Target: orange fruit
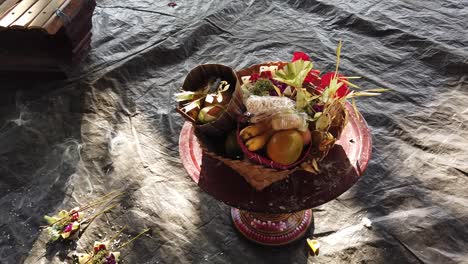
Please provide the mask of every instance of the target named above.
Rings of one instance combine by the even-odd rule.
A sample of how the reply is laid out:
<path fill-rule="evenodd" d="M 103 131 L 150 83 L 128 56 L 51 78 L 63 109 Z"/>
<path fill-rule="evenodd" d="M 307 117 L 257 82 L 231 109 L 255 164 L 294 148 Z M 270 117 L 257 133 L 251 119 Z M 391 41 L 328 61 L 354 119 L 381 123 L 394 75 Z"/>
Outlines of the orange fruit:
<path fill-rule="evenodd" d="M 289 165 L 297 161 L 301 155 L 303 149 L 304 143 L 303 137 L 299 131 L 295 130 L 284 130 L 276 133 L 271 137 L 267 145 L 267 154 L 270 159 L 280 164 L 285 165 Z"/>
<path fill-rule="evenodd" d="M 302 132 L 302 131 L 300 132 L 303 138 L 303 143 L 304 145 L 308 145 L 311 141 L 311 133 L 309 129 L 305 130 L 307 131 Z"/>

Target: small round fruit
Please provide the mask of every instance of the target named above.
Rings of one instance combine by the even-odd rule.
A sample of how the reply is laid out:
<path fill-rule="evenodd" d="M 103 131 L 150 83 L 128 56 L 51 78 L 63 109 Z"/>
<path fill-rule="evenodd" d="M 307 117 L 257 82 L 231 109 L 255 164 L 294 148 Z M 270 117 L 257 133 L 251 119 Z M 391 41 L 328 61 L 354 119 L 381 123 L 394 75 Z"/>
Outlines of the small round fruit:
<path fill-rule="evenodd" d="M 205 124 L 213 121 L 217 119 L 222 114 L 224 110 L 221 106 L 217 105 L 211 105 L 213 106 L 208 106 L 201 109 L 198 115 L 198 121 L 201 123 Z"/>
<path fill-rule="evenodd" d="M 270 159 L 280 164 L 285 165 L 289 165 L 297 161 L 301 155 L 303 149 L 304 143 L 302 135 L 296 130 L 284 130 L 276 133 L 271 137 L 267 145 L 267 154 Z"/>

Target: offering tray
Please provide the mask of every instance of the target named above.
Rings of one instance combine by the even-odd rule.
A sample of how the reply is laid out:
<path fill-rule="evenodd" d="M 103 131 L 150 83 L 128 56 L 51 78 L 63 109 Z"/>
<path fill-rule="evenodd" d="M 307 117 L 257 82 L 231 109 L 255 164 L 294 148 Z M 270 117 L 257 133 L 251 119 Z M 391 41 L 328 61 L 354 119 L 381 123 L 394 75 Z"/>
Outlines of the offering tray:
<path fill-rule="evenodd" d="M 279 246 L 289 244 L 303 237 L 308 231 L 313 219 L 311 208 L 324 204 L 334 199 L 349 189 L 361 176 L 366 169 L 371 156 L 372 142 L 370 131 L 364 119 L 360 114 L 356 114 L 351 104 L 347 103 L 346 107 L 349 114 L 349 121 L 340 138 L 324 160 L 319 164 L 321 172 L 317 175 L 301 170 L 295 171 L 285 179 L 275 183 L 261 191 L 257 191 L 246 182 L 242 176 L 229 167 L 203 153 L 194 132 L 194 127 L 190 122 L 186 122 L 182 128 L 179 140 L 179 152 L 184 167 L 193 180 L 202 190 L 218 200 L 230 205 L 233 222 L 238 231 L 248 239 L 259 244 L 271 246 Z"/>

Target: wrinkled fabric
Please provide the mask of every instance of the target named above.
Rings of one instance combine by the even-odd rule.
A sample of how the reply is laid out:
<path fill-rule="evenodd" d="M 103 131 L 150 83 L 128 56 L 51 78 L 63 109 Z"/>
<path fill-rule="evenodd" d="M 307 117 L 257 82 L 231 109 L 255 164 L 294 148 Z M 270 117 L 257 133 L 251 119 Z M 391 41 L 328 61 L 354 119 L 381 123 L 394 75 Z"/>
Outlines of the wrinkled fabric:
<path fill-rule="evenodd" d="M 252 1 L 175 1 L 176 7 L 168 6 L 169 1 L 143 1 L 101 0 L 97 5 L 93 20 L 92 50 L 80 69 L 67 81 L 27 81 L 27 79 L 1 83 L 0 112 L 0 263 L 61 263 L 74 251 L 83 252 L 90 249 L 94 241 L 112 237 L 121 226 L 127 226 L 122 241 L 146 228 L 153 231 L 120 250 L 128 263 L 468 263 L 468 88 L 468 5 L 466 1 L 448 0 L 434 1 L 362 1 L 297 1 L 264 0 Z M 248 242 L 237 233 L 231 223 L 228 207 L 202 192 L 186 173 L 179 158 L 178 137 L 184 121 L 175 111 L 174 97 L 189 70 L 202 63 L 220 63 L 239 69 L 262 62 L 290 60 L 294 51 L 303 51 L 311 57 L 315 67 L 325 72 L 334 69 L 336 47 L 339 39 L 343 40 L 341 71 L 348 76 L 363 76 L 355 82 L 366 88 L 386 87 L 393 90 L 379 97 L 358 99 L 358 106 L 368 123 L 373 135 L 373 157 L 362 179 L 340 197 L 315 209 L 313 235 L 321 244 L 320 255 L 314 258 L 308 254 L 305 239 L 285 248 L 264 248 Z M 59 247 L 47 247 L 43 216 L 84 204 L 110 191 L 124 189 L 128 192 L 118 207 L 93 222 L 76 244 Z M 372 221 L 372 228 L 364 227 L 362 220 L 365 216 Z"/>

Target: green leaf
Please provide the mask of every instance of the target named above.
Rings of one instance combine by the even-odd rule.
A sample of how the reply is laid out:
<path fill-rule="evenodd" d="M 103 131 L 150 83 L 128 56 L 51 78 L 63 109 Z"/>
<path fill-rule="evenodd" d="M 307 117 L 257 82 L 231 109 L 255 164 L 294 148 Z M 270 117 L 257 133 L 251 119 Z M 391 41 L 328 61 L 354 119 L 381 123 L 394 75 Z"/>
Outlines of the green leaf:
<path fill-rule="evenodd" d="M 306 89 L 302 88 L 296 88 L 297 93 L 296 98 L 296 109 L 301 110 L 308 106 L 308 105 L 311 100 L 311 95 Z"/>
<path fill-rule="evenodd" d="M 58 230 L 54 229 L 55 228 L 48 227 L 47 229 L 51 240 L 54 241 L 58 240 L 60 238 L 60 234 Z"/>
<path fill-rule="evenodd" d="M 254 95 L 263 96 L 267 96 L 271 90 L 276 90 L 270 80 L 266 79 L 260 79 L 256 81 L 254 85 L 250 90 L 250 92 Z"/>
<path fill-rule="evenodd" d="M 69 212 L 64 210 L 62 210 L 58 213 L 58 217 L 61 218 L 63 218 L 69 216 Z"/>
<path fill-rule="evenodd" d="M 50 226 L 51 225 L 55 223 L 56 221 L 57 223 L 58 218 L 54 217 L 51 217 L 46 215 L 45 217 L 44 215 L 44 218 L 47 222 Z"/>
<path fill-rule="evenodd" d="M 302 87 L 304 80 L 309 72 L 313 67 L 312 62 L 308 61 L 301 60 L 297 60 L 297 61 L 287 64 L 283 69 L 276 72 L 274 79 L 281 82 L 285 83 L 296 88 Z"/>
<path fill-rule="evenodd" d="M 335 76 L 330 82 L 329 86 L 325 88 L 325 89 L 322 93 L 321 97 L 321 101 L 327 103 L 335 99 L 335 94 L 337 91 L 343 84 L 342 82 L 338 82 L 338 78 Z"/>

